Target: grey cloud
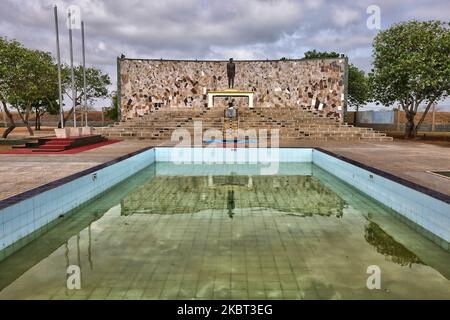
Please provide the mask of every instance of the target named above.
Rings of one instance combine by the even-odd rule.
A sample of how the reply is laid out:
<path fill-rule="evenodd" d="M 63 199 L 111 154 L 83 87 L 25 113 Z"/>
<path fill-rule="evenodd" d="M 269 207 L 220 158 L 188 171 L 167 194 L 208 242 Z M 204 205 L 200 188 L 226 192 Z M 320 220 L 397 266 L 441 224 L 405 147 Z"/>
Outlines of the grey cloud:
<path fill-rule="evenodd" d="M 52 6 L 57 3 L 60 13 L 61 42 L 63 58 L 67 61 L 69 55 L 67 33 L 65 26 L 65 9 L 72 4 L 80 6 L 86 25 L 87 53 L 87 65 L 96 65 L 115 78 L 115 58 L 122 53 L 130 57 L 157 58 L 223 59 L 232 56 L 243 59 L 288 57 L 295 58 L 302 57 L 305 51 L 313 48 L 347 53 L 353 62 L 366 70 L 370 70 L 371 42 L 376 32 L 366 28 L 366 8 L 375 2 L 371 0 L 352 1 L 348 0 L 339 1 L 313 0 L 296 1 L 292 0 L 228 0 L 169 0 L 165 1 L 109 0 L 1 0 L 0 35 L 18 39 L 27 46 L 55 53 L 54 28 Z M 381 9 L 382 29 L 393 23 L 413 18 L 450 20 L 450 5 L 447 0 L 431 0 L 424 4 L 419 0 L 401 1 L 381 0 L 377 2 Z M 78 62 L 81 58 L 79 31 L 74 31 L 75 57 Z"/>

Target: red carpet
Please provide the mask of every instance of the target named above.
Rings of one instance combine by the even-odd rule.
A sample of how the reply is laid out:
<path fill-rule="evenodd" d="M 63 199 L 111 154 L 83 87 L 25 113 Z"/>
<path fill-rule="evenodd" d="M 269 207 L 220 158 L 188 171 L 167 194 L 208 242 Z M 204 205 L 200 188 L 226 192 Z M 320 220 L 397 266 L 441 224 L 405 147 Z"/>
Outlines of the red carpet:
<path fill-rule="evenodd" d="M 35 154 L 39 155 L 46 154 L 59 154 L 57 155 L 66 154 L 75 154 L 89 150 L 108 145 L 120 142 L 120 140 L 107 140 L 105 141 L 85 146 L 75 147 L 67 150 L 56 152 L 45 152 L 34 151 L 33 153 L 32 149 L 16 149 L 0 150 L 0 154 L 27 154 L 25 155 Z"/>

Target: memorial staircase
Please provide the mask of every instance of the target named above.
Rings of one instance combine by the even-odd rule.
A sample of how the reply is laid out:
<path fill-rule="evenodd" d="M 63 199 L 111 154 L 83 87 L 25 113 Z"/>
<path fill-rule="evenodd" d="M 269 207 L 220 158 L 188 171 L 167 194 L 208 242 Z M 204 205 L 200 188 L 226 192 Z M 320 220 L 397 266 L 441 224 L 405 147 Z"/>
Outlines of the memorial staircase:
<path fill-rule="evenodd" d="M 392 137 L 388 137 L 383 133 L 377 132 L 370 128 L 355 127 L 351 125 L 340 123 L 337 119 L 323 116 L 317 111 L 307 106 L 299 107 L 284 106 L 275 108 L 258 107 L 250 108 L 242 107 L 238 109 L 237 117 L 232 119 L 227 118 L 222 107 L 204 108 L 184 108 L 164 107 L 145 114 L 139 117 L 116 123 L 112 126 L 103 128 L 97 128 L 95 132 L 108 138 L 117 139 L 170 140 L 174 130 L 182 128 L 187 130 L 193 135 L 194 121 L 201 121 L 203 131 L 210 129 L 221 130 L 224 134 L 224 138 L 229 139 L 237 136 L 238 129 L 243 130 L 253 129 L 257 131 L 261 129 L 267 129 L 270 137 L 270 129 L 279 129 L 279 135 L 281 139 L 335 141 L 392 141 Z"/>
<path fill-rule="evenodd" d="M 222 130 L 222 135 L 223 139 L 230 139 L 237 138 L 239 134 L 238 135 L 239 127 L 239 113 L 237 110 L 236 115 L 236 116 L 231 118 L 226 115 L 226 111 L 224 111 Z"/>
<path fill-rule="evenodd" d="M 194 122 L 201 121 L 202 131 L 209 129 L 213 129 L 220 130 L 223 126 L 223 110 L 220 108 L 180 108 L 166 107 L 146 113 L 139 117 L 116 123 L 113 126 L 95 129 L 95 133 L 101 134 L 105 137 L 123 139 L 162 140 L 170 140 L 174 130 L 179 129 L 185 129 L 192 133 L 194 129 Z"/>

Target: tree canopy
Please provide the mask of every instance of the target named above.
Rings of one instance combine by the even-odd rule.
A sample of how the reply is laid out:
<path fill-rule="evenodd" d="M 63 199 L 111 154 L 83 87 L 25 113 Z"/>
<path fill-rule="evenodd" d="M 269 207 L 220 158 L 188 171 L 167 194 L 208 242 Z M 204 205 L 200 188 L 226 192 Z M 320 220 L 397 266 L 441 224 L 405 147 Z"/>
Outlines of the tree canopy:
<path fill-rule="evenodd" d="M 108 86 L 112 84 L 108 74 L 103 74 L 101 70 L 97 68 L 93 67 L 87 67 L 86 70 L 86 99 L 89 100 L 102 97 L 106 97 L 108 94 Z M 75 82 L 75 87 L 77 95 L 76 98 L 77 105 L 82 103 L 83 93 L 83 66 L 74 66 Z M 71 85 L 70 66 L 63 66 L 62 73 L 62 77 L 63 87 L 64 91 L 71 100 L 72 98 Z"/>
<path fill-rule="evenodd" d="M 100 69 L 93 67 L 88 67 L 86 70 L 86 99 L 88 102 L 96 98 L 108 97 L 108 87 L 111 83 L 110 78 L 108 74 L 103 74 Z M 74 67 L 76 99 L 76 105 L 82 105 L 83 93 L 83 67 L 81 66 Z M 71 79 L 70 67 L 66 65 L 62 69 L 62 80 L 64 92 L 69 99 L 72 100 Z M 68 119 L 73 112 L 73 105 L 64 118 L 64 123 Z"/>
<path fill-rule="evenodd" d="M 35 128 L 40 129 L 40 117 L 47 112 L 54 114 L 59 111 L 58 93 L 57 67 L 50 53 L 23 47 L 18 41 L 0 37 L 0 101 L 8 118 L 9 125 L 3 134 L 4 139 L 16 126 L 13 115 L 8 108 L 14 108 L 32 136 L 33 132 L 28 121 L 30 113 L 34 112 L 36 116 Z M 108 96 L 108 87 L 111 83 L 109 76 L 96 68 L 86 68 L 86 97 L 87 101 L 94 99 Z M 83 66 L 75 67 L 76 106 L 82 104 L 83 92 Z M 68 98 L 72 100 L 70 72 L 70 68 L 65 65 L 62 69 L 62 87 Z M 64 122 L 73 113 L 73 107 L 66 115 Z"/>
<path fill-rule="evenodd" d="M 408 121 L 405 131 L 405 137 L 414 137 L 432 104 L 448 96 L 450 87 L 450 23 L 435 21 L 420 22 L 414 20 L 397 24 L 379 33 L 375 38 L 373 44 L 373 70 L 370 76 L 374 99 L 388 107 L 398 103 L 405 112 Z M 425 111 L 417 124 L 413 121 L 420 105 L 425 105 Z"/>
<path fill-rule="evenodd" d="M 324 58 L 339 58 L 340 56 L 340 54 L 336 52 L 317 51 L 314 49 L 312 50 L 310 50 L 304 53 L 304 57 L 305 59 Z"/>
<path fill-rule="evenodd" d="M 106 115 L 111 119 L 117 121 L 119 118 L 119 110 L 118 97 L 116 92 L 113 92 L 111 95 L 111 106 L 106 109 Z"/>
<path fill-rule="evenodd" d="M 6 137 L 15 127 L 14 119 L 8 109 L 8 105 L 12 106 L 18 113 L 31 136 L 33 132 L 28 122 L 29 116 L 34 106 L 40 101 L 46 100 L 49 104 L 57 95 L 57 70 L 50 53 L 41 51 L 24 48 L 20 43 L 15 40 L 9 40 L 4 38 L 0 38 L 0 99 L 10 123 L 8 129 L 4 132 L 3 137 Z"/>
<path fill-rule="evenodd" d="M 348 104 L 358 110 L 358 109 L 366 104 L 371 98 L 371 90 L 368 77 L 364 72 L 354 65 L 350 63 L 348 73 Z"/>

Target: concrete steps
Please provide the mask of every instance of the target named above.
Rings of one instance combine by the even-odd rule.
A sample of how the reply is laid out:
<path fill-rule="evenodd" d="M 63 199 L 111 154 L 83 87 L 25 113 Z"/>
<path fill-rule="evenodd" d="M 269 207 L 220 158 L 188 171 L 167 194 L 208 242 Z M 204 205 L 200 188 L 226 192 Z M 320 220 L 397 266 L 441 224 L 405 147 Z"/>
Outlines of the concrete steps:
<path fill-rule="evenodd" d="M 224 132 L 231 132 L 235 133 L 238 128 L 242 130 L 255 129 L 255 130 L 266 129 L 269 134 L 271 129 L 279 129 L 279 137 L 284 138 L 290 138 L 302 140 L 306 140 L 383 141 L 391 141 L 392 138 L 369 128 L 362 128 L 340 123 L 337 119 L 325 117 L 305 107 L 280 107 L 276 108 L 259 108 L 239 110 L 239 121 L 224 118 L 223 109 L 219 108 L 162 108 L 145 114 L 140 117 L 117 123 L 113 126 L 96 129 L 96 133 L 109 138 L 161 140 L 170 139 L 174 130 L 183 128 L 189 131 L 192 136 L 195 121 L 202 121 L 202 130 L 215 129 Z"/>

